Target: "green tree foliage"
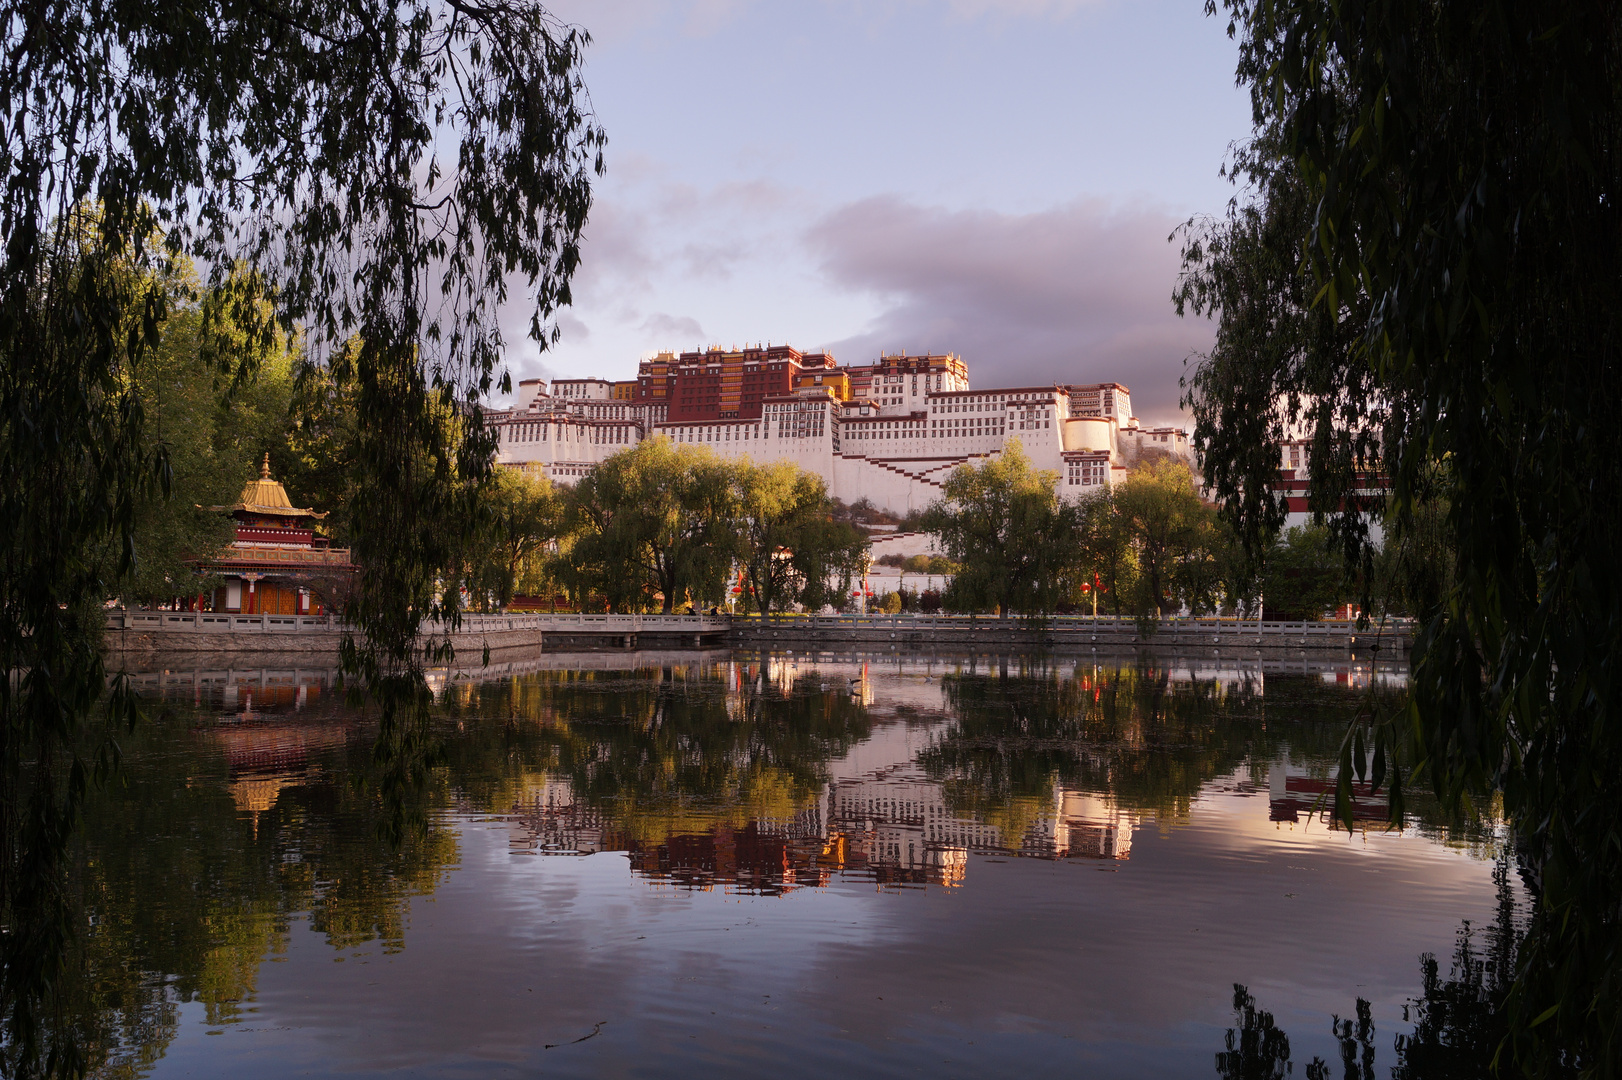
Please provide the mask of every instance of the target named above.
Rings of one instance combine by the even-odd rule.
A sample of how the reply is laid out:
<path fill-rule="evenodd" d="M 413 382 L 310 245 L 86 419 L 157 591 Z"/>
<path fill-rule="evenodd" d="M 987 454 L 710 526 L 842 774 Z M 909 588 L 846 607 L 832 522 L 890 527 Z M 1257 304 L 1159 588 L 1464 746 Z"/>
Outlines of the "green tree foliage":
<path fill-rule="evenodd" d="M 937 575 L 944 576 L 957 572 L 957 565 L 945 556 L 939 555 L 916 555 L 906 556 L 892 554 L 883 556 L 875 561 L 875 565 L 896 567 L 908 573 Z"/>
<path fill-rule="evenodd" d="M 1372 598 L 1378 610 L 1386 613 L 1418 617 L 1440 610 L 1446 598 L 1457 585 L 1455 555 L 1449 539 L 1449 510 L 1445 497 L 1418 499 L 1400 531 L 1383 546 L 1375 558 Z"/>
<path fill-rule="evenodd" d="M 943 498 L 926 511 L 921 528 L 936 535 L 945 554 L 960 566 L 945 593 L 944 604 L 952 610 L 1038 615 L 1052 612 L 1064 596 L 1065 571 L 1080 519 L 1075 506 L 1056 497 L 1056 474 L 1035 471 L 1018 440 L 1011 440 L 1001 455 L 978 465 L 964 464 L 953 471 L 943 486 Z"/>
<path fill-rule="evenodd" d="M 139 363 L 150 354 L 150 337 L 141 333 L 165 315 L 170 288 L 158 273 L 131 260 L 118 236 L 108 238 L 97 217 L 74 201 L 49 230 L 8 216 L 6 261 L 0 264 L 0 520 L 0 644 L 0 742 L 0 1042 L 7 1044 L 16 1072 L 74 1072 L 83 1064 L 72 1037 L 47 1029 L 43 1019 L 72 932 L 63 902 L 61 858 L 96 762 L 103 772 L 112 762 L 111 727 L 134 723 L 134 702 L 115 683 L 105 740 L 81 757 L 80 728 L 107 689 L 100 647 L 103 600 L 135 565 L 133 542 L 141 497 L 167 480 L 167 464 L 142 436 L 142 404 L 133 388 Z M 111 544 L 115 559 L 101 557 Z"/>
<path fill-rule="evenodd" d="M 1250 587 L 1246 561 L 1231 532 L 1195 491 L 1192 473 L 1184 463 L 1169 457 L 1149 458 L 1133 469 L 1124 483 L 1101 490 L 1073 503 L 1057 499 L 1051 475 L 1032 472 L 1022 451 L 1016 448 L 986 465 L 960 467 L 948 481 L 947 498 L 930 510 L 925 528 L 938 534 L 951 557 L 917 557 L 917 572 L 935 573 L 940 558 L 955 575 L 944 599 L 955 610 L 979 611 L 994 608 L 1032 613 L 1050 612 L 1061 604 L 1091 606 L 1096 594 L 1099 613 L 1153 620 L 1186 607 L 1198 616 L 1246 598 Z"/>
<path fill-rule="evenodd" d="M 1183 381 L 1205 481 L 1250 557 L 1259 562 L 1282 528 L 1288 512 L 1284 492 L 1269 489 L 1279 470 L 1278 447 L 1305 426 L 1314 432 L 1308 459 L 1310 509 L 1331 518 L 1331 529 L 1354 550 L 1367 538 L 1366 512 L 1380 508 L 1358 493 L 1355 482 L 1359 466 L 1378 459 L 1380 414 L 1372 375 L 1344 364 L 1368 319 L 1357 297 L 1336 297 L 1338 307 L 1317 296 L 1311 278 L 1301 273 L 1300 242 L 1313 217 L 1310 197 L 1289 162 L 1278 159 L 1276 142 L 1262 131 L 1254 142 L 1238 149 L 1226 172 L 1252 196 L 1234 200 L 1224 221 L 1191 222 L 1184 228 L 1184 271 L 1173 297 L 1178 313 L 1221 314 L 1214 345 Z"/>
<path fill-rule="evenodd" d="M 1176 612 L 1185 603 L 1195 612 L 1214 609 L 1219 586 L 1213 548 L 1217 535 L 1212 510 L 1201 501 L 1194 489 L 1192 474 L 1186 464 L 1171 458 L 1153 458 L 1140 463 L 1108 498 L 1116 529 L 1124 530 L 1133 548 L 1135 570 L 1127 600 L 1133 614 L 1156 617 Z"/>
<path fill-rule="evenodd" d="M 574 487 L 570 521 L 575 538 L 568 557 L 578 590 L 605 597 L 618 610 L 643 610 L 658 596 L 664 613 L 668 614 L 690 594 L 696 603 L 719 603 L 738 547 L 733 524 L 737 498 L 730 467 L 708 449 L 654 438 L 606 458 Z"/>
<path fill-rule="evenodd" d="M 143 404 L 149 436 L 168 462 L 169 490 L 154 485 L 143 492 L 136 507 L 132 535 L 135 558 L 126 578 L 114 587 L 126 600 L 140 604 L 163 602 L 214 584 L 200 580 L 188 560 L 220 549 L 233 538 L 230 519 L 206 508 L 231 503 L 241 489 L 247 463 L 221 453 L 217 421 L 225 410 L 218 372 L 197 350 L 200 316 L 196 309 L 185 310 L 183 297 L 170 301 L 183 308 L 169 319 L 169 331 L 137 375 L 135 393 Z"/>
<path fill-rule="evenodd" d="M 1078 599 L 1086 599 L 1090 614 L 1095 603 L 1098 614 L 1121 615 L 1136 612 L 1130 605 L 1137 592 L 1138 566 L 1134 538 L 1121 517 L 1116 513 L 1112 488 L 1106 487 L 1082 500 L 1080 507 L 1080 560 L 1077 569 Z"/>
<path fill-rule="evenodd" d="M 1216 347 L 1189 380 L 1206 469 L 1248 538 L 1265 534 L 1268 426 L 1297 403 L 1314 442 L 1313 491 L 1355 558 L 1363 557 L 1351 493 L 1317 458 L 1378 462 L 1394 490 L 1387 524 L 1399 546 L 1427 501 L 1441 508 L 1449 569 L 1416 644 L 1411 704 L 1365 744 L 1349 738 L 1341 778 L 1366 774 L 1397 789 L 1420 776 L 1453 808 L 1501 791 L 1538 897 L 1509 1005 L 1508 1054 L 1536 1074 L 1573 1061 L 1594 1076 L 1622 1071 L 1622 736 L 1612 708 L 1622 655 L 1622 578 L 1614 555 L 1622 532 L 1622 465 L 1609 434 L 1622 397 L 1615 375 L 1622 307 L 1614 254 L 1622 246 L 1621 19 L 1608 3 L 1228 0 L 1242 83 L 1250 85 L 1258 138 L 1238 163 L 1254 187 L 1190 254 L 1190 301 L 1221 316 Z"/>
<path fill-rule="evenodd" d="M 232 539 L 231 519 L 210 508 L 232 504 L 268 452 L 274 461 L 286 460 L 286 427 L 299 355 L 279 334 L 256 342 L 231 322 L 229 296 L 213 290 L 198 298 L 188 273 L 172 289 L 164 333 L 137 374 L 134 390 L 144 410 L 147 438 L 168 463 L 168 490 L 148 488 L 138 501 L 133 536 L 135 559 L 129 575 L 116 586 L 123 599 L 141 604 L 163 602 L 211 589 L 214 582 L 199 578 L 193 560 L 213 554 Z M 225 377 L 209 349 L 223 349 L 242 358 L 236 378 Z M 247 283 L 232 281 L 225 288 L 236 290 Z"/>
<path fill-rule="evenodd" d="M 861 559 L 868 546 L 865 535 L 851 523 L 832 520 L 832 503 L 821 478 L 788 462 L 755 465 L 747 459 L 733 467 L 737 491 L 737 523 L 739 560 L 759 611 L 770 612 L 796 604 L 814 612 L 844 596 L 861 569 Z"/>
<path fill-rule="evenodd" d="M 326 534 L 340 547 L 351 542 L 350 511 L 363 478 L 359 458 L 359 419 L 354 381 L 340 381 L 341 373 L 348 370 L 348 365 L 303 366 L 296 374 L 285 427 L 285 444 L 271 449 L 272 467 L 301 504 L 328 512 L 322 524 Z"/>
<path fill-rule="evenodd" d="M 549 480 L 516 469 L 498 468 L 487 478 L 479 499 L 480 527 L 471 544 L 464 582 L 477 608 L 491 611 L 508 605 L 526 578 L 531 587 L 550 578 L 547 554 L 563 534 L 567 512 L 566 498 Z"/>
<path fill-rule="evenodd" d="M 418 626 L 433 613 L 455 618 L 455 594 L 437 590 L 440 574 L 453 565 L 472 497 L 495 451 L 478 411 L 503 354 L 497 316 L 514 283 L 530 301 L 530 335 L 545 348 L 552 312 L 565 303 L 605 138 L 586 110 L 579 74 L 586 38 L 532 3 L 342 0 L 325 4 L 59 5 L 9 8 L 0 21 L 8 61 L 0 78 L 3 254 L 0 258 L 0 514 L 8 523 L 0 565 L 0 666 L 23 677 L 0 681 L 0 813 L 0 1018 L 20 1071 L 74 1071 L 80 1062 L 71 1040 L 40 1025 L 68 931 L 61 917 L 59 860 L 88 777 L 84 762 L 70 757 L 77 730 L 104 692 L 99 605 L 113 587 L 97 553 L 111 544 L 120 576 L 134 567 L 138 506 L 145 490 L 170 487 L 164 449 L 151 443 L 136 388 L 172 310 L 166 280 L 187 255 L 229 299 L 228 321 L 250 347 L 204 342 L 225 378 L 245 374 L 276 333 L 259 305 L 269 295 L 285 334 L 301 332 L 309 363 L 332 362 L 354 389 L 358 483 L 349 524 L 363 580 L 347 613 L 363 633 L 344 653 L 384 706 L 380 754 L 404 762 L 421 739 L 393 722 L 426 703 Z M 234 276 L 253 283 L 231 297 L 225 287 Z M 114 694 L 120 721 L 134 718 L 126 700 Z M 356 334 L 362 344 L 354 355 L 337 351 Z"/>
<path fill-rule="evenodd" d="M 1354 583 L 1348 582 L 1344 561 L 1325 527 L 1290 528 L 1268 552 L 1260 584 L 1265 612 L 1268 618 L 1291 620 L 1315 620 L 1350 598 Z"/>

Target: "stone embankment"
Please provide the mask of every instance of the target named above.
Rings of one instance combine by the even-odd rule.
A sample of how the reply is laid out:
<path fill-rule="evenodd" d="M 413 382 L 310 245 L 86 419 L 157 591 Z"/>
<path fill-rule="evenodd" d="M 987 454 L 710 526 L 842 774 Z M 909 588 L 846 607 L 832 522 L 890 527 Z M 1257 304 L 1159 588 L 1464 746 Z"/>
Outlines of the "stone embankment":
<path fill-rule="evenodd" d="M 1405 655 L 1412 643 L 1412 626 L 1405 620 L 1359 629 L 1355 621 L 1275 622 L 1214 618 L 1175 618 L 1146 629 L 1130 618 L 1055 616 L 1042 622 L 951 615 L 897 616 L 781 616 L 734 618 L 730 638 L 733 645 L 763 648 L 800 646 L 829 647 L 862 644 L 921 650 L 946 647 L 1033 647 L 1066 652 L 1134 651 L 1145 648 L 1209 649 L 1257 654 L 1366 654 Z"/>

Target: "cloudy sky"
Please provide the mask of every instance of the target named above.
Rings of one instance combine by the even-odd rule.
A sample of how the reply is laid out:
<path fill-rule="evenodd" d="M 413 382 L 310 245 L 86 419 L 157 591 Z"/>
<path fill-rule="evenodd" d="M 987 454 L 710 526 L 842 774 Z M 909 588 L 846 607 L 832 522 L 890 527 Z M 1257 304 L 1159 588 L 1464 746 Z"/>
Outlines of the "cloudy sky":
<path fill-rule="evenodd" d="M 563 341 L 542 357 L 520 331 L 510 334 L 513 376 L 629 378 L 648 351 L 771 341 L 832 350 L 841 362 L 863 362 L 885 351 L 951 351 L 965 357 L 975 386 L 1116 379 L 1133 387 L 1136 410 L 1145 420 L 1174 420 L 1183 359 L 1210 340 L 1209 324 L 1176 318 L 1169 302 L 1179 260 L 1168 234 L 1189 216 L 1219 212 L 1232 192 L 1217 171 L 1230 145 L 1248 132 L 1249 102 L 1233 84 L 1234 49 L 1221 19 L 1204 17 L 1199 0 L 555 0 L 552 9 L 593 33 L 586 75 L 595 110 L 609 135 L 608 172 L 598 185 L 573 307 L 562 316 Z"/>

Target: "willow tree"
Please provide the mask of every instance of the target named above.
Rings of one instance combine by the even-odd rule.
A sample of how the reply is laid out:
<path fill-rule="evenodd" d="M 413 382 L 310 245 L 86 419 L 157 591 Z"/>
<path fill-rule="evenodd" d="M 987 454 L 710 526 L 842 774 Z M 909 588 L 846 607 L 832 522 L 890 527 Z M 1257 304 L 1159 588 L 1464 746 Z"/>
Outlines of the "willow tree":
<path fill-rule="evenodd" d="M 221 339 L 208 353 L 222 373 L 243 375 L 277 330 L 302 332 L 312 366 L 337 355 L 354 377 L 361 475 L 350 538 L 364 576 L 349 615 L 360 631 L 345 656 L 383 701 L 386 755 L 401 705 L 423 700 L 417 628 L 427 615 L 455 616 L 454 598 L 435 589 L 494 449 L 477 404 L 494 383 L 504 341 L 496 317 L 512 291 L 522 297 L 539 348 L 556 338 L 549 316 L 566 302 L 605 137 L 590 115 L 579 76 L 586 36 L 522 0 L 469 4 L 454 0 L 287 0 L 130 5 L 70 1 L 8 6 L 1 15 L 0 138 L 0 521 L 0 668 L 21 678 L 0 680 L 0 995 L 8 1069 L 72 1071 L 78 1063 L 72 1043 L 40 1022 L 66 932 L 55 869 L 90 769 L 73 751 L 78 730 L 105 692 L 97 609 L 110 584 L 91 553 L 111 537 L 125 572 L 139 556 L 132 530 L 142 488 L 168 484 L 164 450 L 147 439 L 138 392 L 142 368 L 165 332 L 167 269 L 190 257 L 213 287 L 246 282 L 221 310 L 248 333 Z M 133 716 L 125 695 L 113 695 L 120 720 Z M 353 335 L 362 345 L 352 356 L 334 350 Z M 468 422 L 438 421 L 453 408 Z"/>
<path fill-rule="evenodd" d="M 853 579 L 860 574 L 862 557 L 869 547 L 865 534 L 849 523 L 832 521 L 832 503 L 822 479 L 790 462 L 756 464 L 746 460 L 734 467 L 738 496 L 736 530 L 740 541 L 738 559 L 759 610 L 764 614 L 794 603 L 814 611 L 848 594 Z"/>
<path fill-rule="evenodd" d="M 1372 737 L 1348 739 L 1341 780 L 1371 773 L 1376 785 L 1426 782 L 1454 809 L 1501 793 L 1537 903 L 1508 1002 L 1510 1055 L 1535 1074 L 1574 1065 L 1595 1076 L 1622 1072 L 1622 726 L 1615 708 L 1622 680 L 1622 464 L 1612 432 L 1622 401 L 1622 273 L 1622 9 L 1596 0 L 1225 0 L 1240 47 L 1239 80 L 1250 87 L 1258 140 L 1239 161 L 1254 186 L 1191 245 L 1183 301 L 1221 316 L 1215 347 L 1189 379 L 1206 472 L 1254 541 L 1280 513 L 1265 491 L 1277 460 L 1267 442 L 1289 417 L 1312 434 L 1314 495 L 1355 552 L 1359 544 L 1350 484 L 1318 461 L 1376 454 L 1393 490 L 1387 526 L 1402 544 L 1429 507 L 1441 507 L 1447 563 L 1415 646 L 1411 703 Z"/>
<path fill-rule="evenodd" d="M 1125 532 L 1134 550 L 1136 573 L 1130 601 L 1133 613 L 1142 618 L 1158 618 L 1175 612 L 1186 602 L 1193 611 L 1210 607 L 1211 574 L 1198 572 L 1205 562 L 1214 561 L 1209 550 L 1212 542 L 1210 512 L 1197 495 L 1189 467 L 1175 458 L 1150 459 L 1139 464 L 1120 487 L 1109 494 L 1115 527 Z"/>
<path fill-rule="evenodd" d="M 943 552 L 960 566 L 942 599 L 953 610 L 1043 615 L 1052 612 L 1065 597 L 1068 571 L 1076 561 L 1082 516 L 1078 506 L 1057 498 L 1057 473 L 1034 469 L 1019 440 L 1011 440 L 1001 455 L 978 465 L 966 464 L 955 468 L 943 484 L 943 497 L 925 511 L 922 528 L 938 537 Z"/>
<path fill-rule="evenodd" d="M 548 478 L 509 468 L 497 468 L 487 479 L 480 497 L 479 532 L 467 556 L 464 583 L 477 604 L 482 610 L 510 605 L 527 570 L 539 569 L 548 549 L 562 539 L 567 510 L 567 500 Z"/>
<path fill-rule="evenodd" d="M 614 454 L 596 466 L 573 490 L 569 526 L 576 536 L 568 555 L 578 592 L 594 592 L 619 609 L 641 609 L 658 596 L 664 613 L 671 613 L 690 593 L 696 601 L 720 600 L 738 546 L 734 522 L 738 501 L 732 467 L 708 449 L 655 438 Z"/>

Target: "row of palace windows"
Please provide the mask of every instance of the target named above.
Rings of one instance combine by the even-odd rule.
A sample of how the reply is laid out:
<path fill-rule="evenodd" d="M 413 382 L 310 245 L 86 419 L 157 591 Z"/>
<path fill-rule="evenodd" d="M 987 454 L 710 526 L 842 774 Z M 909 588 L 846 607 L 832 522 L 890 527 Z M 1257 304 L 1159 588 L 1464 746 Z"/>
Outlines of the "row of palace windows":
<path fill-rule="evenodd" d="M 1071 485 L 1094 486 L 1105 483 L 1108 466 L 1108 462 L 1098 461 L 1096 462 L 1072 462 L 1068 464 L 1067 482 Z"/>
<path fill-rule="evenodd" d="M 621 426 L 610 428 L 593 428 L 577 427 L 571 424 L 558 424 L 558 438 L 566 440 L 587 441 L 600 444 L 625 444 L 630 442 L 630 428 Z M 541 441 L 549 437 L 551 424 L 546 422 L 538 422 L 512 425 L 508 426 L 508 442 Z"/>

